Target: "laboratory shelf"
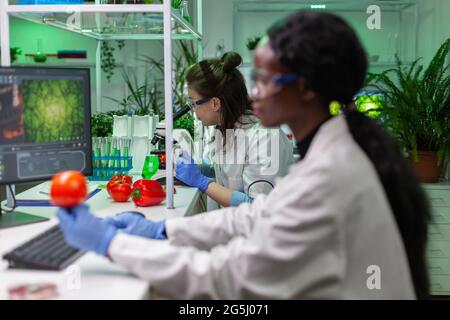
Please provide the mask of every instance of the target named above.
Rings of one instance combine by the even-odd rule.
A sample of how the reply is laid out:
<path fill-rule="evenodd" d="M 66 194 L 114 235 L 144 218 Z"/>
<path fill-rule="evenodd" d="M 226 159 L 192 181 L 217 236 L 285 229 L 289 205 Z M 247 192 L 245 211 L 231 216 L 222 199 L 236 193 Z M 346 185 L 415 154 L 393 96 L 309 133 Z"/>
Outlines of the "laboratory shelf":
<path fill-rule="evenodd" d="M 163 40 L 164 38 L 162 5 L 105 5 L 85 4 L 83 5 L 12 5 L 7 7 L 7 11 L 11 16 L 32 22 L 41 24 L 45 24 L 65 30 L 91 37 L 97 40 Z M 202 36 L 191 24 L 181 17 L 177 11 L 171 10 L 171 21 L 172 39 L 177 40 L 200 40 Z"/>
<path fill-rule="evenodd" d="M 378 5 L 382 11 L 389 12 L 396 12 L 405 10 L 415 5 L 416 3 L 410 0 L 381 0 L 377 1 L 369 0 L 330 0 L 321 2 L 319 1 L 313 2 L 309 0 L 268 0 L 264 1 L 258 0 L 243 0 L 238 3 L 239 11 L 242 12 L 287 12 L 291 12 L 303 9 L 308 9 L 325 10 L 334 12 L 345 11 L 365 12 L 369 5 Z"/>

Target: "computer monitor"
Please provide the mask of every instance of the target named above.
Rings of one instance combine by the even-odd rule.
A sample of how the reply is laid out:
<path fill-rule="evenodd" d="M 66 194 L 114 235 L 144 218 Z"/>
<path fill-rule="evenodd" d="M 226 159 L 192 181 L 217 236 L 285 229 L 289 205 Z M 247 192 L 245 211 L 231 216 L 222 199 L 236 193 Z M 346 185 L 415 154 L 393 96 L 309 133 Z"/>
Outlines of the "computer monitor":
<path fill-rule="evenodd" d="M 91 113 L 90 94 L 90 78 L 89 69 L 28 68 L 5 67 L 0 69 L 0 185 L 4 185 L 49 179 L 57 172 L 67 170 L 77 170 L 86 175 L 92 175 L 90 117 Z M 21 214 L 17 212 L 2 215 L 0 210 L 0 228 L 8 227 L 42 221 L 42 218 L 30 215 Z"/>

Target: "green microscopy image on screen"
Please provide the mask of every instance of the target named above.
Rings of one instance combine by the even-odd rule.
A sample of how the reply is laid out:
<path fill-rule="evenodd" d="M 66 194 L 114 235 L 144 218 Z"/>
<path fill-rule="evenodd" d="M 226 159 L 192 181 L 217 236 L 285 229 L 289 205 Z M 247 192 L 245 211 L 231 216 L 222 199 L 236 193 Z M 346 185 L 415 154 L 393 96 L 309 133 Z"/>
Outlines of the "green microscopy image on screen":
<path fill-rule="evenodd" d="M 23 117 L 25 132 L 25 143 L 40 143 L 77 140 L 83 136 L 84 128 L 84 114 L 83 109 L 84 101 L 82 81 L 74 80 L 25 80 L 22 82 L 23 102 Z"/>

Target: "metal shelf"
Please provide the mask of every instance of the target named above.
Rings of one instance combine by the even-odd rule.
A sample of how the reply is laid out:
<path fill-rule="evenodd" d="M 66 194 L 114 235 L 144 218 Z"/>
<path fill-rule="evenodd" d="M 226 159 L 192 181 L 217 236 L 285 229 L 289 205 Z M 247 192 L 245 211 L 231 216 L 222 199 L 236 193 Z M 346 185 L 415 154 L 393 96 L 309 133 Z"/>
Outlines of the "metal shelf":
<path fill-rule="evenodd" d="M 36 23 L 45 24 L 76 33 L 91 37 L 97 40 L 160 40 L 164 39 L 163 21 L 162 5 L 102 5 L 87 4 L 78 6 L 68 5 L 11 5 L 7 7 L 7 12 L 14 17 Z M 172 10 L 171 15 L 171 21 L 172 39 L 187 40 L 201 39 L 201 34 L 189 23 L 182 18 L 178 12 Z"/>
<path fill-rule="evenodd" d="M 315 10 L 322 10 L 335 12 L 346 11 L 365 12 L 369 5 L 378 5 L 382 11 L 389 12 L 398 11 L 402 11 L 416 4 L 415 2 L 410 0 L 333 0 L 321 1 L 299 0 L 244 0 L 238 3 L 240 12 L 248 11 L 249 12 L 291 12 L 303 9 L 310 9 L 314 6 L 317 6 Z M 320 3 L 320 7 L 316 5 Z"/>

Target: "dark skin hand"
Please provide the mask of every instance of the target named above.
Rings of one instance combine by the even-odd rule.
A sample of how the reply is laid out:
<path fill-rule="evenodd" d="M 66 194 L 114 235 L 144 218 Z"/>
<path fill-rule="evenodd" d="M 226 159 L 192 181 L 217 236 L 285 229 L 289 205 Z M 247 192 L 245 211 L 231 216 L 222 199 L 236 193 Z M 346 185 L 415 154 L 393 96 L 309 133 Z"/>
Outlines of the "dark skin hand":
<path fill-rule="evenodd" d="M 330 117 L 328 109 L 323 106 L 319 98 L 314 91 L 305 88 L 305 81 L 301 77 L 296 83 L 285 87 L 273 94 L 269 94 L 261 99 L 253 103 L 254 114 L 258 116 L 264 126 L 271 127 L 287 124 L 292 131 L 297 141 L 300 141 L 321 123 Z M 280 64 L 272 47 L 268 43 L 256 48 L 253 61 L 255 69 L 261 69 L 268 79 L 278 74 L 283 74 L 291 72 L 287 68 Z"/>

